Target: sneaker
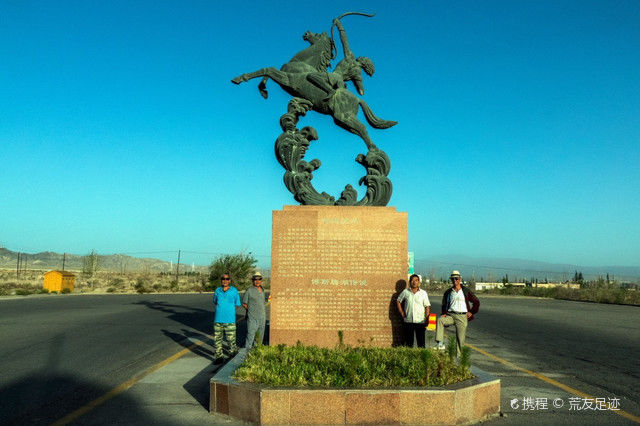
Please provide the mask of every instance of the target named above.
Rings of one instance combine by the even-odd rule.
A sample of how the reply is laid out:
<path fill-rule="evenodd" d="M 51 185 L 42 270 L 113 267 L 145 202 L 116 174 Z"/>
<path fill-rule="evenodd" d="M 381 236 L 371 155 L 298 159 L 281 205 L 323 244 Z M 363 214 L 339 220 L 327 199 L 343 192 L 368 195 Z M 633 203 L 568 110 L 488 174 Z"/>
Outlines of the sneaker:
<path fill-rule="evenodd" d="M 437 346 L 434 348 L 437 350 L 444 350 L 446 349 L 445 345 L 441 342 L 438 342 Z"/>

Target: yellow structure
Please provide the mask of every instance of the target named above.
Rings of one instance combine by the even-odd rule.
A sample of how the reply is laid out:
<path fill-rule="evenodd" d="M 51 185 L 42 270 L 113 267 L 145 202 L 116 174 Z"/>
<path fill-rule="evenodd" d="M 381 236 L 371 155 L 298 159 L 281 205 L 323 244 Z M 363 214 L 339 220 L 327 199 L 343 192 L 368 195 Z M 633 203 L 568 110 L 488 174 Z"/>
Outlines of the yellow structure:
<path fill-rule="evenodd" d="M 436 314 L 430 314 L 429 313 L 427 330 L 436 330 Z"/>
<path fill-rule="evenodd" d="M 63 271 L 53 270 L 55 271 L 50 271 L 44 274 L 44 289 L 51 291 L 61 292 L 65 289 L 69 289 L 69 291 L 73 291 L 74 287 L 75 275 L 67 271 Z"/>

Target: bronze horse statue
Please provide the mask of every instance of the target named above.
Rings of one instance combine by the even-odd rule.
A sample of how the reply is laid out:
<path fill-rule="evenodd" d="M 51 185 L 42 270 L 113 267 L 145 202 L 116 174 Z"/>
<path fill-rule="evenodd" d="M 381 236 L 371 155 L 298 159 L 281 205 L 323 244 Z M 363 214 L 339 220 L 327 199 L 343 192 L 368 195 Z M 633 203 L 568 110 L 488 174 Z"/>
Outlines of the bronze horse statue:
<path fill-rule="evenodd" d="M 361 95 L 365 92 L 362 86 L 361 69 L 371 76 L 375 70 L 370 59 L 362 57 L 356 59 L 349 48 L 344 30 L 338 18 L 333 21 L 340 31 L 345 57 L 336 67 L 333 72 L 326 72 L 333 58 L 334 41 L 325 33 L 318 34 L 307 31 L 302 38 L 312 45 L 299 52 L 279 70 L 273 67 L 262 68 L 254 72 L 246 73 L 232 79 L 232 83 L 239 84 L 258 77 L 263 77 L 258 90 L 267 99 L 266 82 L 269 77 L 290 95 L 307 100 L 312 104 L 312 109 L 320 113 L 332 116 L 336 124 L 346 130 L 359 136 L 363 139 L 369 150 L 376 148 L 369 136 L 366 127 L 357 119 L 358 107 L 361 107 L 368 122 L 373 128 L 386 129 L 398 123 L 396 121 L 384 120 L 377 118 L 366 103 L 347 89 L 345 81 L 352 81 Z"/>

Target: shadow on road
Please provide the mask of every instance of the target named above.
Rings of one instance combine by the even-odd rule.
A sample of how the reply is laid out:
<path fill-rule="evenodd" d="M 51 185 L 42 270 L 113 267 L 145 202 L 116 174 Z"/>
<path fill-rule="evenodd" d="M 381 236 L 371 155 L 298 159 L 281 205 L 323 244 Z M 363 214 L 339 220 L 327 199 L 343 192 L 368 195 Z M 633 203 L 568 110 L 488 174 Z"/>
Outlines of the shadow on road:
<path fill-rule="evenodd" d="M 160 301 L 139 301 L 132 304 L 143 305 L 151 309 L 157 310 L 168 314 L 167 318 L 171 319 L 184 325 L 199 331 L 203 333 L 207 333 L 211 331 L 213 314 L 210 310 L 195 308 L 191 306 L 178 305 Z"/>
<path fill-rule="evenodd" d="M 105 394 L 110 390 L 104 386 L 77 376 L 71 373 L 58 372 L 65 339 L 65 333 L 59 333 L 52 338 L 46 363 L 37 371 L 19 379 L 0 388 L 0 425 L 49 424 L 60 419 L 97 398 Z M 129 407 L 127 416 L 134 423 L 147 423 L 153 417 L 139 408 L 136 400 L 127 396 L 121 395 L 122 402 Z"/>
<path fill-rule="evenodd" d="M 66 374 L 48 374 L 47 373 L 31 375 L 0 389 L 0 398 L 2 402 L 0 410 L 0 425 L 50 424 L 58 420 L 109 391 L 103 386 Z M 136 400 L 122 394 L 118 396 L 127 407 L 127 421 L 136 424 L 148 424 L 152 418 L 151 414 L 140 409 Z M 78 419 L 82 423 L 82 416 Z"/>
<path fill-rule="evenodd" d="M 222 365 L 220 364 L 213 364 L 215 360 L 214 343 L 212 336 L 204 333 L 196 332 L 183 328 L 180 333 L 176 333 L 166 330 L 161 330 L 164 334 L 185 348 L 189 348 L 192 353 L 208 360 L 212 363 L 192 377 L 192 378 L 182 386 L 204 409 L 209 410 L 209 380 Z M 238 347 L 244 347 L 246 339 L 247 325 L 244 317 L 237 319 L 237 336 L 236 340 Z M 265 345 L 269 340 L 269 323 L 265 329 Z M 192 347 L 194 343 L 201 343 L 199 346 Z"/>
<path fill-rule="evenodd" d="M 160 330 L 163 334 L 185 348 L 187 348 L 194 354 L 211 362 L 211 364 L 197 373 L 182 386 L 204 409 L 209 410 L 209 380 L 222 365 L 213 363 L 215 360 L 215 348 L 213 338 L 213 308 L 211 311 L 188 306 L 172 304 L 164 302 L 138 301 L 133 304 L 143 305 L 151 309 L 157 310 L 168 314 L 166 317 L 184 325 L 189 328 L 181 328 L 179 333 L 165 329 Z M 236 316 L 236 343 L 239 348 L 244 347 L 246 339 L 247 329 L 246 317 L 243 308 L 238 308 Z M 269 340 L 269 322 L 267 322 L 264 339 L 266 345 Z M 193 343 L 199 343 L 196 347 Z"/>
<path fill-rule="evenodd" d="M 189 349 L 192 353 L 208 360 L 211 364 L 200 371 L 185 383 L 183 387 L 204 409 L 209 410 L 209 380 L 222 365 L 213 363 L 216 359 L 214 349 L 214 342 L 211 336 L 203 333 L 191 331 L 186 329 L 181 329 L 181 333 L 176 333 L 166 330 L 161 330 L 165 335 L 184 347 Z M 243 347 L 246 336 L 246 321 L 242 320 L 238 320 L 237 325 L 237 343 L 239 347 Z M 202 343 L 194 347 L 194 343 Z"/>

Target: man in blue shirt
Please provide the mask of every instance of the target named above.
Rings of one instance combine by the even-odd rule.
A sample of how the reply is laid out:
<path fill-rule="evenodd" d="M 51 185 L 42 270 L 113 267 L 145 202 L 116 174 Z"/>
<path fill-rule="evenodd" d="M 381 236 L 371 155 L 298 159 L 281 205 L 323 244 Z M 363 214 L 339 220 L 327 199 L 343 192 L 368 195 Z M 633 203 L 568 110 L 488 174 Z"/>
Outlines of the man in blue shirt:
<path fill-rule="evenodd" d="M 235 287 L 231 286 L 231 279 L 229 273 L 224 273 L 221 277 L 221 286 L 215 289 L 213 299 L 213 303 L 215 307 L 214 328 L 214 339 L 216 362 L 220 362 L 231 357 L 237 353 L 236 336 L 236 307 L 241 305 L 238 291 Z"/>

